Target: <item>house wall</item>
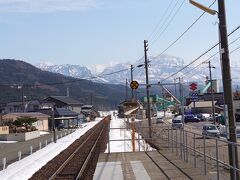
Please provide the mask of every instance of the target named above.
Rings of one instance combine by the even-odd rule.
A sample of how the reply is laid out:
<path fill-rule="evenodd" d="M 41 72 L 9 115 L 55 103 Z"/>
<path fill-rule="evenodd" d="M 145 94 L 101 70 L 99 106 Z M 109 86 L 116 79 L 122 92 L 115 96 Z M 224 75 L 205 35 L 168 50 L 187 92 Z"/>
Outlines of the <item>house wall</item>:
<path fill-rule="evenodd" d="M 0 134 L 9 134 L 9 127 L 7 126 L 0 126 Z"/>
<path fill-rule="evenodd" d="M 37 122 L 33 123 L 33 127 L 34 125 L 38 130 L 43 131 L 47 131 L 49 130 L 48 123 L 48 117 L 46 116 L 47 117 L 43 116 L 36 116 L 35 118 L 39 119 L 38 120 Z M 11 120 L 15 121 L 18 117 L 21 117 L 14 114 L 8 114 L 3 117 L 7 120 Z M 27 112 L 26 114 L 22 115 L 24 116 L 28 116 Z"/>

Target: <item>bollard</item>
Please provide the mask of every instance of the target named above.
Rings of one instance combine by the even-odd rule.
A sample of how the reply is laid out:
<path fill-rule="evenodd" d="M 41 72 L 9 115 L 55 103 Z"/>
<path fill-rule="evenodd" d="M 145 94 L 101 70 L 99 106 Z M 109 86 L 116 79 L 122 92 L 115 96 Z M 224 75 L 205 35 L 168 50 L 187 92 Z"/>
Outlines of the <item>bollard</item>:
<path fill-rule="evenodd" d="M 43 143 L 39 142 L 39 151 L 41 148 L 42 144 Z"/>
<path fill-rule="evenodd" d="M 56 138 L 58 141 L 59 136 L 58 138 L 58 134 Z"/>
<path fill-rule="evenodd" d="M 62 132 L 61 134 L 61 139 L 62 137 Z"/>
<path fill-rule="evenodd" d="M 6 170 L 6 158 L 2 158 L 3 171 L 5 168 Z"/>
<path fill-rule="evenodd" d="M 21 151 L 18 151 L 18 160 L 21 160 Z"/>
<path fill-rule="evenodd" d="M 51 138 L 51 142 L 53 142 L 53 138 Z"/>
<path fill-rule="evenodd" d="M 30 146 L 30 156 L 33 152 L 33 148 L 34 147 Z"/>
<path fill-rule="evenodd" d="M 66 133 L 65 131 L 65 135 L 66 137 Z"/>
<path fill-rule="evenodd" d="M 45 148 L 47 146 L 48 142 L 49 141 L 45 140 Z"/>

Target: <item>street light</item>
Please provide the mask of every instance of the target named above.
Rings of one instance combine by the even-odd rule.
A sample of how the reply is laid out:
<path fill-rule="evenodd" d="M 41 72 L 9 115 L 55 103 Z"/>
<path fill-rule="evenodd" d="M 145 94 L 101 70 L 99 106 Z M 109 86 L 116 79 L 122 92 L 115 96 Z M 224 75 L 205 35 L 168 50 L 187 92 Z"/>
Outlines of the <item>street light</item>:
<path fill-rule="evenodd" d="M 225 104 L 227 105 L 229 128 L 229 138 L 228 140 L 234 143 L 237 143 L 236 132 L 235 116 L 234 114 L 233 105 L 232 84 L 231 73 L 229 55 L 228 43 L 227 34 L 226 18 L 225 7 L 225 1 L 223 0 L 218 0 L 218 12 L 200 4 L 192 0 L 189 0 L 190 3 L 199 8 L 212 15 L 218 14 L 219 21 L 220 45 L 221 47 L 220 52 L 220 56 L 222 68 L 222 76 L 223 84 L 224 96 Z M 230 143 L 228 148 L 229 152 L 229 160 L 230 164 L 233 168 L 234 164 L 237 169 L 238 167 L 238 157 L 237 146 L 234 147 L 235 151 Z M 231 179 L 239 179 L 239 173 L 234 170 L 230 167 L 230 173 Z M 234 157 L 233 152 L 234 150 L 235 155 Z"/>

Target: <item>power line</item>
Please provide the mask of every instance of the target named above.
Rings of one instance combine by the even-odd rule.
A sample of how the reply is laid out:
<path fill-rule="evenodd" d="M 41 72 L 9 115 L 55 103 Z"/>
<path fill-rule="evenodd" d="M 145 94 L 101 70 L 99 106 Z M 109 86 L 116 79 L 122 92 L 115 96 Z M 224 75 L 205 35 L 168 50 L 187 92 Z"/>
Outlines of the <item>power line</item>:
<path fill-rule="evenodd" d="M 180 72 L 185 69 L 192 64 L 198 60 L 213 49 L 218 45 L 219 45 L 219 42 L 217 43 L 207 50 L 197 58 L 182 68 L 176 72 L 169 76 L 163 79 L 162 82 L 170 78 L 170 77 L 174 76 Z M 230 36 L 231 35 L 235 32 L 240 28 L 240 26 L 239 26 L 236 28 L 230 33 L 227 35 Z"/>
<path fill-rule="evenodd" d="M 151 47 L 154 43 L 156 43 L 157 40 L 161 37 L 172 22 L 176 16 L 183 5 L 185 1 L 186 0 L 183 0 L 179 7 L 178 8 L 175 12 L 173 16 L 172 16 L 170 20 L 165 27 L 160 33 L 154 41 L 154 38 L 157 36 L 154 36 L 151 44 L 150 43 Z M 156 33 L 155 35 L 157 35 Z"/>
<path fill-rule="evenodd" d="M 186 74 L 190 73 L 190 72 L 198 67 L 204 63 L 209 62 L 207 61 L 211 61 L 212 58 L 218 54 L 219 54 L 220 51 L 218 51 L 212 55 L 208 58 L 196 66 L 189 70 L 190 71 L 185 72 Z M 240 38 L 240 37 L 239 37 L 235 39 L 229 43 L 229 46 L 233 44 L 239 40 Z M 239 49 L 240 47 L 237 48 L 230 52 L 230 54 Z"/>
<path fill-rule="evenodd" d="M 156 58 L 161 56 L 163 54 L 169 49 L 176 43 L 190 30 L 202 17 L 205 13 L 204 11 L 189 27 L 174 41 L 165 49 L 158 55 L 157 54 Z M 216 0 L 214 0 L 214 1 L 209 7 L 209 8 L 215 4 Z"/>
<path fill-rule="evenodd" d="M 173 0 L 171 1 L 170 2 L 168 6 L 164 12 L 162 16 L 153 30 L 150 34 L 147 39 L 149 39 L 150 40 L 152 35 L 154 34 L 154 33 L 159 27 L 161 23 L 165 17 L 167 13 L 167 12 L 170 8 L 172 4 L 174 1 Z"/>

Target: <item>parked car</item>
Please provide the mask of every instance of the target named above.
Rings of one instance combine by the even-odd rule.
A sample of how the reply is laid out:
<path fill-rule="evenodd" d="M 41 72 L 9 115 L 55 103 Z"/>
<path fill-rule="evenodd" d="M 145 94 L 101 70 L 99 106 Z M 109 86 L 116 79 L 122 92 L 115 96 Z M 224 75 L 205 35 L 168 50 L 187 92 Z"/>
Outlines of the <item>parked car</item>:
<path fill-rule="evenodd" d="M 212 124 L 206 124 L 204 125 L 203 126 L 202 131 L 202 135 L 205 136 L 218 137 L 219 139 L 220 135 L 220 132 L 216 125 Z"/>
<path fill-rule="evenodd" d="M 162 117 L 157 117 L 156 119 L 156 123 L 164 123 L 164 121 Z"/>
<path fill-rule="evenodd" d="M 195 116 L 200 119 L 202 121 L 206 121 L 206 119 L 204 115 L 200 113 Z"/>
<path fill-rule="evenodd" d="M 174 129 L 179 128 L 183 128 L 182 116 L 178 116 L 172 119 L 172 128 Z"/>
<path fill-rule="evenodd" d="M 192 114 L 188 114 L 190 115 L 185 115 L 184 117 L 184 121 L 185 123 L 192 122 L 200 122 L 200 119 L 196 117 Z"/>
<path fill-rule="evenodd" d="M 217 113 L 216 114 L 215 112 L 214 117 L 216 120 L 219 116 L 219 114 Z M 211 115 L 210 113 L 209 120 L 209 121 L 213 121 L 212 113 Z"/>

